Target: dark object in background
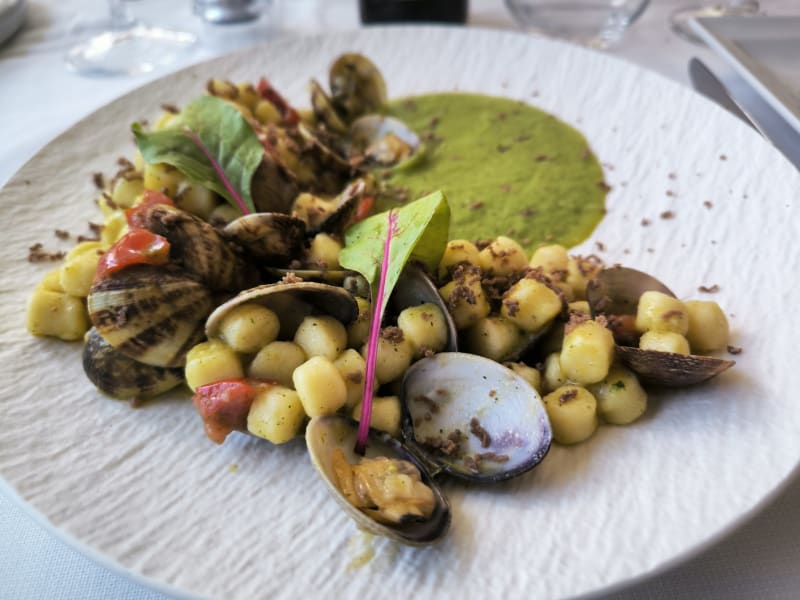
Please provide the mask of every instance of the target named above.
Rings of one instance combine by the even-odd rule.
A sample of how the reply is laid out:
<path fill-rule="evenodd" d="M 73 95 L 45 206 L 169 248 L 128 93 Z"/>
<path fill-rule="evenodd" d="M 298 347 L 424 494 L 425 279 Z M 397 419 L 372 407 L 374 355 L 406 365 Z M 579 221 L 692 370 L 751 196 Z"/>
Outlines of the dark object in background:
<path fill-rule="evenodd" d="M 466 23 L 468 10 L 468 0 L 359 0 L 360 13 L 362 23 L 418 22 Z"/>

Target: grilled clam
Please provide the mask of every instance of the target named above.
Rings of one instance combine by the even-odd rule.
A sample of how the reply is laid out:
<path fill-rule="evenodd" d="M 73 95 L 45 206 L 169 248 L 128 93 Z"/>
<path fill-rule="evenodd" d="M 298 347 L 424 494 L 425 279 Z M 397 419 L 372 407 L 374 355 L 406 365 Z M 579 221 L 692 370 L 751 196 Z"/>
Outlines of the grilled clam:
<path fill-rule="evenodd" d="M 88 378 L 99 390 L 112 397 L 123 399 L 141 399 L 158 395 L 183 383 L 183 370 L 179 368 L 156 367 L 134 360 L 114 349 L 93 327 L 86 336 L 83 354 L 83 368 Z"/>
<path fill-rule="evenodd" d="M 617 343 L 616 352 L 618 358 L 638 375 L 643 382 L 670 387 L 680 387 L 703 382 L 730 368 L 736 362 L 709 356 L 679 354 L 635 347 L 639 336 L 633 325 L 639 299 L 644 292 L 654 290 L 675 297 L 668 287 L 655 278 L 638 270 L 622 267 L 614 267 L 600 271 L 595 279 L 587 285 L 587 299 L 593 316 L 604 315 L 609 318 L 610 326 Z"/>
<path fill-rule="evenodd" d="M 303 252 L 306 242 L 306 224 L 301 220 L 287 214 L 268 212 L 243 215 L 227 224 L 223 231 L 228 238 L 240 245 L 252 256 L 272 266 L 284 266 Z"/>
<path fill-rule="evenodd" d="M 342 508 L 365 530 L 410 545 L 424 545 L 436 541 L 446 533 L 451 519 L 450 507 L 440 489 L 419 459 L 404 448 L 402 444 L 385 434 L 371 430 L 366 453 L 366 459 L 386 459 L 393 461 L 382 468 L 380 464 L 374 465 L 381 471 L 380 475 L 400 475 L 394 480 L 379 479 L 388 486 L 412 490 L 412 494 L 403 494 L 401 502 L 382 502 L 378 499 L 369 497 L 360 502 L 353 486 L 346 483 L 352 476 L 349 471 L 352 465 L 362 464 L 362 458 L 354 452 L 357 434 L 357 423 L 345 417 L 332 415 L 312 418 L 306 429 L 306 442 L 311 460 L 321 478 Z"/>
<path fill-rule="evenodd" d="M 208 288 L 175 266 L 136 265 L 108 275 L 94 284 L 87 298 L 87 304 L 90 318 L 98 333 L 115 349 L 134 360 L 155 366 L 176 367 L 182 366 L 187 351 L 204 338 L 203 323 L 213 307 L 212 297 Z"/>
<path fill-rule="evenodd" d="M 151 207 L 141 215 L 141 226 L 150 231 L 166 238 L 170 244 L 170 262 L 198 280 L 212 290 L 219 291 L 233 291 L 252 286 L 259 282 L 256 269 L 233 251 L 230 246 L 211 225 L 192 214 L 164 204 L 159 204 Z"/>

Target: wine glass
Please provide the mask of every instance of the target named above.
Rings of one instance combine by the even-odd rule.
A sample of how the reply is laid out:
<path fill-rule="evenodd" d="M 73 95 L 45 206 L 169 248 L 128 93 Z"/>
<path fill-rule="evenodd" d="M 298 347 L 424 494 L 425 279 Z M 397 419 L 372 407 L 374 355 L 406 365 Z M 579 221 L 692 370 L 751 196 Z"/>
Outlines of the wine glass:
<path fill-rule="evenodd" d="M 108 0 L 110 19 L 108 29 L 92 37 L 70 49 L 65 58 L 68 67 L 83 75 L 138 75 L 150 72 L 157 68 L 173 64 L 189 54 L 197 42 L 196 36 L 192 33 L 172 30 L 141 24 L 133 15 L 129 7 L 129 0 Z"/>
<path fill-rule="evenodd" d="M 678 9 L 671 14 L 670 21 L 673 31 L 692 42 L 702 44 L 703 42 L 691 29 L 689 21 L 694 18 L 733 16 L 745 16 L 758 14 L 760 8 L 757 0 L 722 0 L 718 3 L 711 5 L 702 5 L 683 7 Z"/>

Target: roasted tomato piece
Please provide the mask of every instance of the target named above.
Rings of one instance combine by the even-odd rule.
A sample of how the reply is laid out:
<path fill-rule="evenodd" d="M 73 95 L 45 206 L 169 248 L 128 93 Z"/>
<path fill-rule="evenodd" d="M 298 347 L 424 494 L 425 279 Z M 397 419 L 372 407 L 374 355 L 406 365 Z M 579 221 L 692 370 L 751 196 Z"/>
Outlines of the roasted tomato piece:
<path fill-rule="evenodd" d="M 165 264 L 169 261 L 170 245 L 166 238 L 143 229 L 133 229 L 120 239 L 107 251 L 100 257 L 95 276 L 96 282 L 106 275 L 132 265 L 138 264 L 161 265 Z"/>
<path fill-rule="evenodd" d="M 196 390 L 192 400 L 203 421 L 206 434 L 213 441 L 218 444 L 223 443 L 229 433 L 235 430 L 240 431 L 246 431 L 247 418 L 251 405 L 259 392 L 274 385 L 274 382 L 245 378 L 238 378 L 224 380 L 200 386 Z"/>
<path fill-rule="evenodd" d="M 126 219 L 130 227 L 142 228 L 144 224 L 143 214 L 153 205 L 164 204 L 171 206 L 175 206 L 173 200 L 168 196 L 160 191 L 152 190 L 145 190 L 142 201 L 132 207 L 125 210 Z"/>

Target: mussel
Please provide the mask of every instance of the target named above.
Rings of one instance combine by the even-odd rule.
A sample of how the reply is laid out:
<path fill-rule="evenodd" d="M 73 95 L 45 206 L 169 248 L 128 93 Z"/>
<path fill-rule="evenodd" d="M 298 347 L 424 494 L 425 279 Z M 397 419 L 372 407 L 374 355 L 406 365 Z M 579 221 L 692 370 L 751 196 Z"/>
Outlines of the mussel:
<path fill-rule="evenodd" d="M 356 437 L 356 423 L 342 417 L 332 416 L 313 419 L 306 430 L 306 439 L 312 462 L 336 499 L 362 528 L 407 544 L 417 545 L 436 541 L 445 533 L 450 520 L 448 503 L 433 479 L 439 472 L 474 482 L 497 482 L 525 473 L 537 465 L 545 456 L 551 444 L 552 432 L 543 403 L 537 392 L 523 378 L 496 362 L 479 356 L 446 351 L 421 360 L 410 368 L 403 379 L 401 397 L 404 413 L 401 442 L 372 431 L 367 446 L 367 457 L 383 456 L 405 460 L 415 465 L 421 479 L 431 490 L 435 503 L 432 513 L 427 519 L 416 515 L 389 527 L 368 510 L 356 508 L 348 498 L 352 495 L 336 474 L 335 455 L 340 452 L 352 466 L 360 460 L 354 452 Z"/>
<path fill-rule="evenodd" d="M 639 299 L 644 292 L 653 290 L 675 297 L 666 285 L 650 275 L 634 269 L 617 266 L 600 271 L 594 280 L 589 282 L 586 293 L 592 316 L 603 315 L 609 318 L 610 327 L 617 343 L 616 352 L 618 358 L 638 375 L 643 382 L 670 387 L 681 387 L 706 381 L 733 366 L 736 362 L 709 356 L 679 354 L 646 349 L 636 347 L 639 335 L 633 326 Z"/>

